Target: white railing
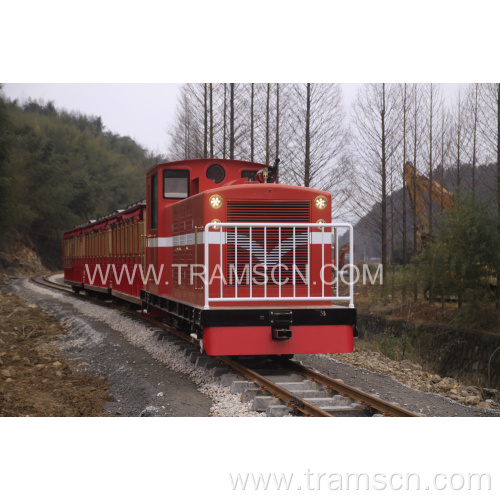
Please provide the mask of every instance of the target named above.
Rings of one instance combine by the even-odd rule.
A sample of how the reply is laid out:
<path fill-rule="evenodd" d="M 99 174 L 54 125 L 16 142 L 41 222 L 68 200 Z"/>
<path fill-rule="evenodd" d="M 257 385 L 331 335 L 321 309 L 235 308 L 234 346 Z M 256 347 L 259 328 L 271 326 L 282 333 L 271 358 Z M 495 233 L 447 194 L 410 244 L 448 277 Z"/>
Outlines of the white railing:
<path fill-rule="evenodd" d="M 208 309 L 211 302 L 230 302 L 287 301 L 349 301 L 349 307 L 353 308 L 354 283 L 353 240 L 353 228 L 351 224 L 345 223 L 261 223 L 232 223 L 213 222 L 206 224 L 204 231 L 204 248 L 206 276 L 205 293 L 205 309 Z M 341 297 L 339 293 L 340 269 L 331 269 L 335 276 L 331 281 L 336 283 L 335 294 L 325 294 L 325 283 L 321 283 L 321 295 L 311 295 L 311 245 L 322 245 L 322 259 L 323 279 L 325 266 L 331 265 L 331 247 L 333 234 L 335 253 L 335 266 L 338 267 L 339 237 L 338 230 L 344 228 L 349 230 L 349 262 L 345 263 L 349 271 L 349 295 Z M 236 276 L 234 287 L 234 296 L 224 296 L 224 286 L 222 277 L 219 281 L 219 297 L 210 297 L 210 273 L 209 250 L 212 245 L 219 245 L 218 260 L 223 275 L 223 246 L 233 243 L 235 248 L 234 259 L 234 265 Z M 238 296 L 238 280 L 237 276 L 238 262 L 238 247 L 247 250 L 250 256 L 249 262 L 252 263 L 252 254 L 264 265 L 266 276 L 263 284 L 253 284 L 253 265 L 249 265 L 249 296 Z M 297 295 L 296 270 L 296 247 L 307 244 L 307 295 Z M 283 250 L 288 251 L 293 250 L 292 283 L 292 290 L 287 286 L 287 292 L 293 291 L 292 295 L 282 296 L 281 270 Z M 278 296 L 268 296 L 267 274 L 269 261 L 279 268 Z M 278 228 L 278 245 L 268 255 L 267 248 L 267 230 Z M 264 228 L 263 247 L 252 239 L 252 230 Z M 282 228 L 292 229 L 292 236 L 282 242 L 281 233 Z M 238 234 L 238 228 L 248 228 L 249 235 Z M 234 233 L 227 233 L 223 228 L 234 228 Z M 253 291 L 257 288 L 263 295 L 255 295 Z M 321 227 L 321 231 L 311 231 L 311 229 Z M 298 229 L 307 231 L 297 234 Z"/>

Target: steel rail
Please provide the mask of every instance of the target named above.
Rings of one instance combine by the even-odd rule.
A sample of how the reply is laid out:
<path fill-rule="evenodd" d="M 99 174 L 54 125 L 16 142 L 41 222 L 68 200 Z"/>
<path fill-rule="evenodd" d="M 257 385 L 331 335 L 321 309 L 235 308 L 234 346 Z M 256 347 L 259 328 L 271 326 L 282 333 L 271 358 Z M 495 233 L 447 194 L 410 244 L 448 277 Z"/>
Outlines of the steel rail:
<path fill-rule="evenodd" d="M 71 287 L 67 285 L 62 285 L 51 281 L 47 278 L 51 276 L 57 274 L 61 274 L 58 272 L 53 273 L 37 275 L 33 277 L 30 277 L 30 279 L 33 283 L 60 291 L 66 293 L 73 294 Z"/>
<path fill-rule="evenodd" d="M 71 293 L 72 293 L 72 287 L 68 285 L 54 282 L 49 279 L 52 276 L 60 273 L 52 273 L 48 275 L 43 275 L 43 281 L 53 288 L 56 288 L 61 290 L 62 291 L 67 291 Z"/>
<path fill-rule="evenodd" d="M 323 417 L 332 417 L 329 413 L 316 407 L 303 399 L 293 395 L 293 394 L 267 379 L 263 376 L 228 357 L 219 357 L 217 358 L 229 366 L 235 371 L 246 377 L 251 381 L 258 381 L 259 385 L 265 390 L 286 403 L 286 405 L 295 409 L 308 416 Z"/>
<path fill-rule="evenodd" d="M 399 407 L 386 402 L 376 397 L 354 388 L 295 362 L 289 360 L 284 364 L 294 371 L 306 377 L 310 380 L 319 383 L 327 388 L 338 392 L 343 396 L 349 397 L 357 401 L 361 404 L 377 410 L 387 416 L 404 417 L 418 417 L 418 415 Z"/>
<path fill-rule="evenodd" d="M 102 306 L 118 310 L 144 320 L 173 335 L 186 342 L 200 348 L 199 341 L 198 341 L 159 321 L 152 318 L 147 317 L 142 314 L 116 304 L 104 302 L 103 300 L 85 295 L 76 295 L 69 285 L 63 285 L 55 283 L 46 278 L 56 274 L 60 274 L 59 271 L 46 275 L 40 275 L 30 278 L 34 283 L 43 286 L 67 293 L 76 298 L 90 301 Z"/>

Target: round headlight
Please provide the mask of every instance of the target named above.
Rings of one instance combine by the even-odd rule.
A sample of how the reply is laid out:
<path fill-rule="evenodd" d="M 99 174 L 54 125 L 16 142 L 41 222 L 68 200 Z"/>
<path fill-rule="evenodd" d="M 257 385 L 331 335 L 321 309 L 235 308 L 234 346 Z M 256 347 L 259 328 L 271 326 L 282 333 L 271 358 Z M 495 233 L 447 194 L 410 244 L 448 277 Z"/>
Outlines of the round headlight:
<path fill-rule="evenodd" d="M 222 222 L 218 219 L 213 219 L 211 222 L 211 224 L 221 223 Z M 210 229 L 216 230 L 220 230 L 221 228 L 221 226 L 217 226 L 215 225 L 210 227 L 212 228 Z"/>
<path fill-rule="evenodd" d="M 319 196 L 317 196 L 314 201 L 315 207 L 320 210 L 327 208 L 328 204 L 327 198 L 325 196 L 321 195 Z"/>
<path fill-rule="evenodd" d="M 221 196 L 217 194 L 213 195 L 209 198 L 209 203 L 212 208 L 216 209 L 221 208 L 223 204 L 223 200 Z"/>
<path fill-rule="evenodd" d="M 325 220 L 323 219 L 319 219 L 315 222 L 318 224 L 319 224 L 317 228 L 318 229 L 322 231 L 324 230 L 324 227 L 320 226 L 323 224 L 325 224 Z"/>

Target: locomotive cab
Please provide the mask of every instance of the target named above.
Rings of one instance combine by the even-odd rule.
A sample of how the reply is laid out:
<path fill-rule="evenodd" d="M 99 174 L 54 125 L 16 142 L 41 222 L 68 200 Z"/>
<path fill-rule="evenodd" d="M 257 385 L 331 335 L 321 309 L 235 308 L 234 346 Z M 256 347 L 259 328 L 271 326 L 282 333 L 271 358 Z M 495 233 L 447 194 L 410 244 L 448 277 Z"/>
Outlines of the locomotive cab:
<path fill-rule="evenodd" d="M 141 299 L 149 309 L 156 308 L 190 324 L 193 331 L 202 339 L 208 355 L 257 354 L 291 354 L 299 352 L 351 352 L 356 315 L 351 296 L 335 298 L 349 302 L 349 307 L 332 305 L 332 286 L 331 251 L 333 232 L 330 213 L 331 197 L 329 193 L 307 188 L 269 183 L 277 179 L 277 170 L 261 164 L 229 160 L 197 159 L 157 165 L 147 172 L 149 218 L 147 226 L 147 265 L 154 270 L 154 279 L 149 279 L 141 292 Z"/>
<path fill-rule="evenodd" d="M 213 159 L 196 159 L 155 165 L 147 173 L 147 205 L 149 209 L 149 215 L 147 223 L 147 243 L 148 264 L 155 273 L 161 269 L 161 264 L 168 263 L 176 264 L 180 260 L 177 254 L 186 252 L 187 247 L 177 246 L 172 250 L 172 241 L 175 223 L 172 213 L 173 205 L 178 204 L 181 200 L 193 199 L 199 194 L 218 187 L 248 183 L 264 165 L 254 163 Z M 158 283 L 153 279 L 147 283 L 146 290 L 154 294 L 172 292 L 172 282 L 162 278 Z M 175 265 L 170 278 L 177 278 Z"/>
<path fill-rule="evenodd" d="M 191 160 L 156 165 L 147 172 L 148 193 L 152 201 L 156 195 L 161 193 L 163 200 L 179 200 L 220 186 L 240 184 L 255 180 L 256 175 L 265 165 L 254 163 L 213 159 Z M 158 185 L 158 178 L 162 178 L 162 185 Z M 154 182 L 154 192 L 150 191 Z"/>

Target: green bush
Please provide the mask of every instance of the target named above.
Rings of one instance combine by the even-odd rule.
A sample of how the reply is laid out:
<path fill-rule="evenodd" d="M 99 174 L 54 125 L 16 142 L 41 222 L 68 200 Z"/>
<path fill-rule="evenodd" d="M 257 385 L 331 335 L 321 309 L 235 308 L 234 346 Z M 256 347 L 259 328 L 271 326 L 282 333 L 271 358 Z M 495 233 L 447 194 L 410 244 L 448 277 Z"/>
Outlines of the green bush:
<path fill-rule="evenodd" d="M 495 274 L 499 264 L 499 240 L 496 224 L 496 217 L 483 201 L 467 198 L 459 202 L 443 216 L 440 227 L 433 240 L 419 257 L 417 264 L 420 271 L 419 277 L 431 302 L 453 298 L 457 300 L 459 309 L 465 304 L 469 308 L 475 308 L 479 305 L 492 304 L 495 300 L 494 288 L 496 284 Z"/>

